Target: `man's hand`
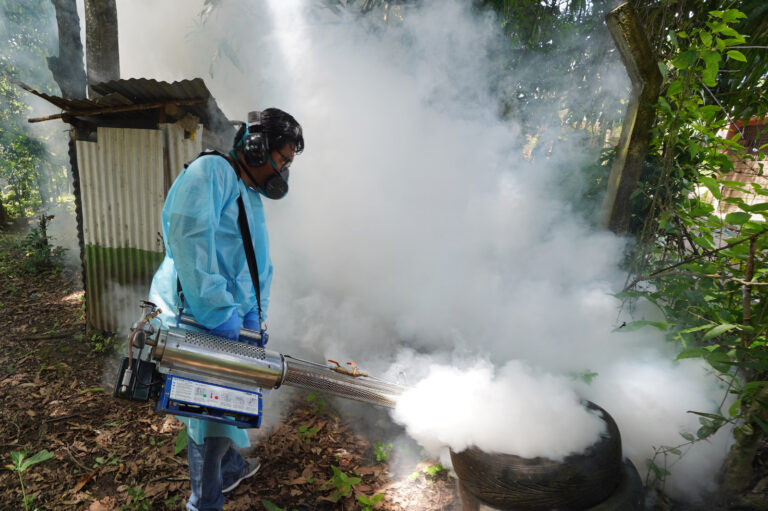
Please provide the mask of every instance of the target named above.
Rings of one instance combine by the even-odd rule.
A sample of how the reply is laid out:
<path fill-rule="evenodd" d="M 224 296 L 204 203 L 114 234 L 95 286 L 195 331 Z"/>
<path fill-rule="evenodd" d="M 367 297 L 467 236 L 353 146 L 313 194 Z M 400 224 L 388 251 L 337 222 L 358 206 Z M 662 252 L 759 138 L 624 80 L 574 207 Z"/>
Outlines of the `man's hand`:
<path fill-rule="evenodd" d="M 257 311 L 251 311 L 245 315 L 243 323 L 243 327 L 247 329 L 256 331 L 260 331 L 261 327 L 259 320 L 259 315 Z"/>
<path fill-rule="evenodd" d="M 236 310 L 235 310 L 226 321 L 211 331 L 212 334 L 221 337 L 237 341 L 239 338 L 241 327 L 241 322 Z"/>

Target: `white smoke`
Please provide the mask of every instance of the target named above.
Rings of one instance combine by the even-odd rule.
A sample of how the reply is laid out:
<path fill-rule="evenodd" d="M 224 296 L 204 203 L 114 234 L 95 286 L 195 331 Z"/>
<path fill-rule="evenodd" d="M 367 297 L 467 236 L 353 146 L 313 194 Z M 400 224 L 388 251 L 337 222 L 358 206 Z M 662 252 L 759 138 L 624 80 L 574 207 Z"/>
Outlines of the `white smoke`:
<path fill-rule="evenodd" d="M 496 374 L 492 364 L 482 363 L 467 367 L 437 365 L 430 367 L 429 375 L 402 396 L 393 415 L 396 420 L 404 424 L 409 434 L 431 452 L 438 453 L 446 444 L 458 453 L 474 445 L 486 452 L 510 453 L 529 458 L 543 456 L 559 460 L 574 452 L 581 452 L 594 443 L 597 435 L 605 431 L 605 425 L 601 418 L 585 408 L 567 380 L 530 367 L 518 361 L 510 361 Z"/>
<path fill-rule="evenodd" d="M 575 391 L 611 412 L 621 429 L 626 451 L 643 474 L 656 446 L 682 444 L 681 432 L 696 431 L 696 418 L 686 410 L 714 411 L 724 392 L 698 362 L 673 363 L 674 351 L 655 331 L 613 332 L 628 317 L 613 294 L 622 288 L 624 274 L 617 268 L 625 240 L 606 232 L 594 231 L 567 204 L 558 185 L 594 156 L 576 135 L 558 140 L 547 159 L 527 160 L 520 155 L 525 139 L 518 125 L 500 120 L 490 86 L 499 72 L 546 73 L 546 69 L 502 71 L 492 59 L 499 39 L 498 22 L 488 15 L 473 15 L 467 1 L 426 2 L 388 30 L 371 32 L 357 19 L 337 18 L 311 2 L 276 0 L 268 3 L 226 2 L 200 26 L 193 25 L 203 2 L 118 0 L 122 76 L 144 76 L 166 80 L 205 75 L 219 42 L 228 35 L 244 72 L 222 59 L 206 82 L 229 117 L 242 119 L 248 110 L 276 106 L 294 114 L 304 127 L 308 148 L 294 163 L 289 197 L 266 206 L 276 270 L 269 321 L 275 350 L 357 362 L 373 373 L 405 373 L 428 397 L 401 405 L 395 416 L 421 441 L 460 448 L 471 443 L 494 449 L 558 458 L 589 443 L 600 430 L 577 403 Z M 670 484 L 677 495 L 693 497 L 712 485 L 729 437 L 725 431 L 705 445 L 695 447 L 675 466 Z M 491 421 L 452 422 L 430 430 L 418 403 L 433 399 L 438 406 L 451 394 L 475 400 L 474 415 L 502 413 Z M 603 65 L 617 94 L 626 95 L 627 78 L 617 55 Z M 539 413 L 543 420 L 576 425 L 568 435 L 540 429 L 532 403 L 548 403 Z M 502 392 L 522 413 L 496 409 L 482 394 Z M 563 376 L 597 372 L 591 386 Z M 504 446 L 496 441 L 506 430 L 516 443 Z M 431 367 L 437 360 L 455 367 Z M 489 359 L 497 369 L 476 362 Z"/>

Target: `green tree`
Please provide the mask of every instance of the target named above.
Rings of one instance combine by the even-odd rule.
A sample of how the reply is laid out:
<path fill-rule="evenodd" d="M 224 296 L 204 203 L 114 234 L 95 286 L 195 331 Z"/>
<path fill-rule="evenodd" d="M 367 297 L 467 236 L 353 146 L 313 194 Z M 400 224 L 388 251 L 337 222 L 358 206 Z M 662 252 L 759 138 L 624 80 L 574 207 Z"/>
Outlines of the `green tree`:
<path fill-rule="evenodd" d="M 58 90 L 46 65 L 46 57 L 57 51 L 54 9 L 49 0 L 0 0 L 0 40 L 3 44 L 0 53 L 0 214 L 25 217 L 65 192 L 68 180 L 65 151 L 45 148 L 50 147 L 63 147 L 62 135 L 55 125 L 40 127 L 33 132 L 27 122 L 27 118 L 31 111 L 24 93 L 13 81 L 20 80 L 39 90 L 51 94 L 58 94 Z"/>

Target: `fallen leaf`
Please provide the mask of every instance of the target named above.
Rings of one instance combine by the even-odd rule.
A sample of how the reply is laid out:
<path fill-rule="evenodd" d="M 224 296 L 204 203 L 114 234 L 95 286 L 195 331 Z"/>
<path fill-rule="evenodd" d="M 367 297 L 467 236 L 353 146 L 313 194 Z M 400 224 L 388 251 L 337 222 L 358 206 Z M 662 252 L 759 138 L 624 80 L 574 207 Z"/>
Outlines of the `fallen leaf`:
<path fill-rule="evenodd" d="M 87 511 L 111 511 L 117 508 L 114 497 L 103 497 L 105 498 L 92 502 Z"/>
<path fill-rule="evenodd" d="M 86 475 L 80 479 L 76 485 L 72 488 L 72 493 L 76 493 L 80 491 L 98 472 L 98 470 L 94 470 Z"/>

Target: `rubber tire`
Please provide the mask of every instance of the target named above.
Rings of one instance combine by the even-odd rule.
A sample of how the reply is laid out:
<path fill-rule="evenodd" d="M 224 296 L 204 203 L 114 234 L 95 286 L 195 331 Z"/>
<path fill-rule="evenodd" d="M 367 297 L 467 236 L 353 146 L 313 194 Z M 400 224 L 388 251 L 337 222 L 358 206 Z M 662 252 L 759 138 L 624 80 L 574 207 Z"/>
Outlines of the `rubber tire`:
<path fill-rule="evenodd" d="M 626 459 L 623 469 L 623 474 L 620 484 L 610 497 L 597 505 L 583 511 L 642 511 L 644 507 L 644 501 L 643 484 L 634 466 L 630 461 Z M 506 508 L 494 507 L 484 502 L 467 491 L 460 481 L 457 486 L 463 511 L 517 511 L 512 508 Z"/>
<path fill-rule="evenodd" d="M 620 433 L 614 420 L 606 411 L 594 403 L 586 401 L 585 406 L 590 410 L 597 411 L 605 423 L 607 429 L 594 444 L 581 453 L 569 456 L 560 462 L 544 458 L 527 458 L 506 454 L 490 454 L 473 447 L 459 453 L 451 452 L 453 467 L 465 490 L 488 505 L 519 511 L 546 511 L 555 509 L 570 510 L 584 510 L 605 500 L 614 493 L 622 478 L 622 453 Z"/>

